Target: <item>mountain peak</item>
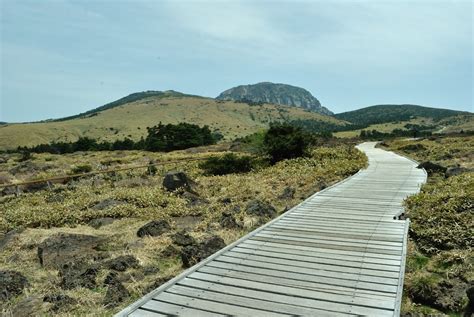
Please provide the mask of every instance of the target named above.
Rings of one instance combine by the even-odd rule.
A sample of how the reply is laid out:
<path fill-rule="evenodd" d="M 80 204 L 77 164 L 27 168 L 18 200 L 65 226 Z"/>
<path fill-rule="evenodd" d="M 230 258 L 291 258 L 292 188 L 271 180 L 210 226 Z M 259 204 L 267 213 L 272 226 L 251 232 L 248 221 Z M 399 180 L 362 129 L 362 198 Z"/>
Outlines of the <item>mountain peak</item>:
<path fill-rule="evenodd" d="M 223 100 L 262 102 L 276 104 L 292 106 L 301 108 L 327 115 L 332 115 L 333 113 L 326 108 L 322 106 L 318 99 L 314 97 L 311 93 L 303 88 L 280 83 L 264 82 L 259 82 L 261 83 L 246 85 L 242 85 L 228 89 L 220 94 L 216 99 Z"/>

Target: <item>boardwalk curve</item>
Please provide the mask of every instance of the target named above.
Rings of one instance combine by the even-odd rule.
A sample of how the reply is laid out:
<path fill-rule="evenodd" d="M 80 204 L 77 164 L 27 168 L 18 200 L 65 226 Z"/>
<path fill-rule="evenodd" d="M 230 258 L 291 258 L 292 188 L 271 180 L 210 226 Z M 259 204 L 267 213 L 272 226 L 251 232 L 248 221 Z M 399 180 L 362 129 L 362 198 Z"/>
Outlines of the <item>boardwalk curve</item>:
<path fill-rule="evenodd" d="M 369 157 L 369 167 L 339 183 L 313 195 L 281 216 L 247 235 L 184 272 L 123 310 L 115 316 L 230 316 L 399 316 L 405 263 L 408 224 L 408 220 L 393 220 L 403 211 L 402 202 L 408 196 L 417 192 L 426 179 L 426 171 L 416 168 L 416 163 L 394 153 L 375 148 L 375 142 L 366 142 L 357 147 Z"/>

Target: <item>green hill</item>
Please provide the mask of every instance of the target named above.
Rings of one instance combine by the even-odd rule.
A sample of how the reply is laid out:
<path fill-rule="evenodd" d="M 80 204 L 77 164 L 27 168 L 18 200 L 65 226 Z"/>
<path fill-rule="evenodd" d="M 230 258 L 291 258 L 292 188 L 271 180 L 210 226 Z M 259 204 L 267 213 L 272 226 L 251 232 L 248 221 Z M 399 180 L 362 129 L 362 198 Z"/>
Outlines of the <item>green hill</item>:
<path fill-rule="evenodd" d="M 363 125 L 367 126 L 369 125 L 411 120 L 419 117 L 430 118 L 436 122 L 445 118 L 465 114 L 469 114 L 469 112 L 465 112 L 446 109 L 433 108 L 415 105 L 402 104 L 404 105 L 376 105 L 352 111 L 341 113 L 334 115 L 336 118 L 350 122 L 357 125 Z"/>
<path fill-rule="evenodd" d="M 301 108 L 268 104 L 253 105 L 248 103 L 231 101 L 223 101 L 196 96 L 187 95 L 172 91 L 160 92 L 154 91 L 134 94 L 82 114 L 61 119 L 30 123 L 0 125 L 0 150 L 13 149 L 19 146 L 29 146 L 56 141 L 76 141 L 81 135 L 101 140 L 113 141 L 119 139 L 129 138 L 138 140 L 148 132 L 146 128 L 156 125 L 160 122 L 175 124 L 181 122 L 193 123 L 201 126 L 208 125 L 212 131 L 221 133 L 225 140 L 229 140 L 251 134 L 267 128 L 270 122 L 280 122 L 306 119 L 338 126 L 346 125 L 347 123 L 333 117 L 311 112 Z"/>

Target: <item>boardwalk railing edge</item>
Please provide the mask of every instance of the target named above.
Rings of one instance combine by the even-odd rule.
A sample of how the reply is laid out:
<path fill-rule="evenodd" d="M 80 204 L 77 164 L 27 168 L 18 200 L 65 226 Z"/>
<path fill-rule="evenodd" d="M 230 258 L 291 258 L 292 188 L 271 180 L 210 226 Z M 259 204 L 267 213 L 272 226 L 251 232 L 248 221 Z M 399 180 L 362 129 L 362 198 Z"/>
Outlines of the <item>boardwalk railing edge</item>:
<path fill-rule="evenodd" d="M 251 232 L 247 234 L 200 262 L 188 269 L 182 272 L 170 280 L 144 296 L 113 316 L 118 317 L 125 317 L 137 309 L 156 295 L 172 286 L 177 282 L 183 279 L 188 275 L 194 272 L 225 252 L 231 249 L 241 242 L 255 235 L 262 230 L 276 222 L 286 215 L 292 212 L 305 202 L 313 197 L 321 194 L 328 190 L 345 182 L 359 174 L 359 173 L 366 168 L 358 170 L 358 172 L 326 188 L 313 194 L 286 212 L 277 217 Z"/>
<path fill-rule="evenodd" d="M 406 219 L 405 222 L 404 237 L 402 251 L 402 258 L 400 268 L 399 282 L 398 284 L 396 300 L 396 307 L 395 307 L 393 316 L 396 317 L 400 316 L 401 304 L 403 292 L 404 280 L 405 269 L 408 239 L 408 233 L 410 221 L 409 219 Z"/>

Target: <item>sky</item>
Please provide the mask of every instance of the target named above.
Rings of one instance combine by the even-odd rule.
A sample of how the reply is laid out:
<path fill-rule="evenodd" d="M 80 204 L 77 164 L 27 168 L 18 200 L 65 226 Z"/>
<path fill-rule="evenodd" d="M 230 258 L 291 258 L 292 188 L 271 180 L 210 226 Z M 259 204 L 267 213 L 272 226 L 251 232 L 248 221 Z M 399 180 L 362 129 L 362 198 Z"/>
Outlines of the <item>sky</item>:
<path fill-rule="evenodd" d="M 1 19 L 0 24 L 0 121 L 19 122 L 58 118 L 83 112 L 136 92 L 148 90 L 174 90 L 186 93 L 212 97 L 234 86 L 267 81 L 290 84 L 308 89 L 324 106 L 337 113 L 376 104 L 407 103 L 461 110 L 473 111 L 473 1 L 404 0 L 390 1 L 327 0 L 323 1 L 216 1 L 155 0 L 141 1 L 84 0 L 78 1 L 54 0 L 0 0 Z"/>

